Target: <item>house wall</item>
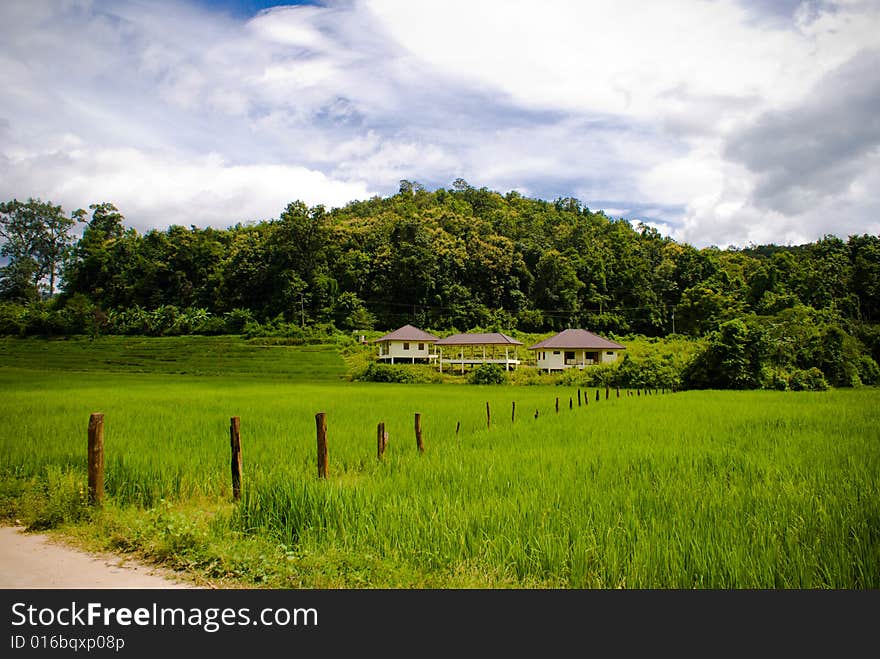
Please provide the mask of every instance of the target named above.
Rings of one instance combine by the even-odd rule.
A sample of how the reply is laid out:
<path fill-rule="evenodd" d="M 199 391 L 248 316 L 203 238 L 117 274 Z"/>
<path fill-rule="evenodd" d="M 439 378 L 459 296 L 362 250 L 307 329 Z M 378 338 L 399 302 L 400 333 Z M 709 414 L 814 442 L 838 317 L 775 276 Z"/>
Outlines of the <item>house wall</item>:
<path fill-rule="evenodd" d="M 387 341 L 379 344 L 380 348 L 380 358 L 387 359 L 393 358 L 410 359 L 414 358 L 419 359 L 427 359 L 430 353 L 431 343 L 425 342 L 419 342 Z M 404 349 L 404 344 L 408 345 L 408 349 Z M 419 345 L 423 347 L 419 351 Z"/>
<path fill-rule="evenodd" d="M 564 367 L 564 351 L 544 350 L 537 350 L 537 367 L 541 369 L 550 370 L 562 370 Z"/>
<path fill-rule="evenodd" d="M 588 366 L 598 363 L 613 363 L 618 360 L 618 350 L 586 350 L 582 349 L 570 350 L 561 350 L 536 350 L 536 368 L 547 370 L 562 370 L 566 368 L 577 368 L 584 364 Z M 574 353 L 574 363 L 566 364 L 565 356 L 567 352 Z M 598 351 L 598 362 L 594 356 Z"/>
<path fill-rule="evenodd" d="M 613 363 L 617 361 L 619 356 L 619 352 L 615 350 L 608 351 L 602 351 L 600 355 L 600 359 L 601 363 Z"/>

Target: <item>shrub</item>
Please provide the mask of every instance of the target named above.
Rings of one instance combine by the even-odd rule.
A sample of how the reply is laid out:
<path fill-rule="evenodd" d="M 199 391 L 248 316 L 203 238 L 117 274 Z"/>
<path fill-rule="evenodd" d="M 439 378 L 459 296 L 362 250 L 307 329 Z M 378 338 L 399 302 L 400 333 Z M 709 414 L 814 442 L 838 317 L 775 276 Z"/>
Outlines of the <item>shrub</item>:
<path fill-rule="evenodd" d="M 829 386 L 822 372 L 816 366 L 806 370 L 798 369 L 793 371 L 790 378 L 789 384 L 792 390 L 797 391 L 822 391 L 827 390 Z"/>
<path fill-rule="evenodd" d="M 394 365 L 372 362 L 362 371 L 353 377 L 354 380 L 376 382 L 414 384 L 421 384 L 442 382 L 442 377 L 428 365 L 396 364 Z"/>
<path fill-rule="evenodd" d="M 860 355 L 858 362 L 858 375 L 862 383 L 868 385 L 872 385 L 880 383 L 880 368 L 875 360 L 871 357 L 867 355 Z"/>
<path fill-rule="evenodd" d="M 581 369 L 573 368 L 566 369 L 559 377 L 558 384 L 566 386 L 581 386 L 585 387 L 616 386 L 618 379 L 619 366 L 616 364 L 598 364 Z"/>
<path fill-rule="evenodd" d="M 22 336 L 25 334 L 27 310 L 25 306 L 9 302 L 0 303 L 0 335 Z"/>
<path fill-rule="evenodd" d="M 29 530 L 42 530 L 54 528 L 66 522 L 76 522 L 86 517 L 89 513 L 86 488 L 79 475 L 69 470 L 62 470 L 59 466 L 52 465 L 45 467 L 45 472 L 26 485 L 20 513 Z"/>
<path fill-rule="evenodd" d="M 245 333 L 245 328 L 249 323 L 252 324 L 256 322 L 252 312 L 248 309 L 240 308 L 236 308 L 224 314 L 224 319 L 227 332 L 231 334 L 240 334 Z"/>
<path fill-rule="evenodd" d="M 763 366 L 761 372 L 761 388 L 783 391 L 789 390 L 790 386 L 789 384 L 790 376 L 784 369 L 772 366 Z"/>
<path fill-rule="evenodd" d="M 482 364 L 474 368 L 470 374 L 468 379 L 471 384 L 505 384 L 507 380 L 505 373 L 498 364 Z"/>
<path fill-rule="evenodd" d="M 540 370 L 536 368 L 519 368 L 506 374 L 508 382 L 515 385 L 532 385 L 553 384 L 558 382 L 558 376 L 554 374 L 549 374 L 545 371 Z"/>

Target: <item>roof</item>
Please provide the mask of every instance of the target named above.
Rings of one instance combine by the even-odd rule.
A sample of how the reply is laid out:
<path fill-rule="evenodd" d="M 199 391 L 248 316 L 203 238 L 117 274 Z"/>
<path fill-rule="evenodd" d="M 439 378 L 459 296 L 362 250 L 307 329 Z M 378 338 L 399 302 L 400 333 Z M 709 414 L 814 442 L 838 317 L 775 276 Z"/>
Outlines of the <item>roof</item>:
<path fill-rule="evenodd" d="M 408 324 L 400 328 L 373 341 L 373 342 L 394 341 L 406 341 L 429 342 L 437 341 L 438 337 Z"/>
<path fill-rule="evenodd" d="M 520 342 L 502 333 L 463 333 L 456 334 L 440 339 L 435 344 L 439 346 L 448 345 L 524 345 Z"/>
<path fill-rule="evenodd" d="M 567 329 L 547 339 L 529 347 L 528 350 L 547 349 L 625 349 L 625 346 L 609 340 L 583 329 Z"/>

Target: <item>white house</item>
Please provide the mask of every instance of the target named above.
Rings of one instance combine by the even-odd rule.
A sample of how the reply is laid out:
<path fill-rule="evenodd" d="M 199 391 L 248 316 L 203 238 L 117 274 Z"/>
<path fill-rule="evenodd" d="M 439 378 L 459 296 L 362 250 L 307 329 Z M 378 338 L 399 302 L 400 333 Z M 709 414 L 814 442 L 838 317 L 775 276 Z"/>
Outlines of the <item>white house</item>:
<path fill-rule="evenodd" d="M 581 368 L 604 363 L 612 363 L 617 361 L 620 351 L 625 350 L 625 346 L 599 336 L 591 332 L 581 329 L 567 329 L 555 335 L 528 348 L 536 353 L 536 366 L 549 372 L 563 370 L 569 368 Z"/>
<path fill-rule="evenodd" d="M 421 362 L 431 363 L 438 356 L 430 351 L 433 344 L 438 341 L 438 337 L 410 325 L 406 325 L 373 341 L 378 344 L 379 350 L 378 357 L 379 361 L 390 361 L 391 365 L 397 362 L 408 362 L 412 363 Z"/>
<path fill-rule="evenodd" d="M 519 364 L 517 349 L 522 343 L 502 333 L 464 333 L 452 335 L 436 341 L 436 345 L 439 351 L 439 367 L 442 373 L 444 364 L 452 366 L 459 366 L 463 374 L 466 366 L 471 366 L 488 363 L 503 365 L 507 371 Z M 444 348 L 446 352 L 444 357 Z"/>

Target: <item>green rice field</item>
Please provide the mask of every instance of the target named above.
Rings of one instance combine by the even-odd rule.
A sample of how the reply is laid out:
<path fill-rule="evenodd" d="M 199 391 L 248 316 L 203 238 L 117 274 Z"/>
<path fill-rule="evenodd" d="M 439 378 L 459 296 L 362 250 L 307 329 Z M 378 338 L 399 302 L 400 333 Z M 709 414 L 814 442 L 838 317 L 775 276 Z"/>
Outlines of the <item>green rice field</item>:
<path fill-rule="evenodd" d="M 346 382 L 344 361 L 329 347 L 253 346 L 240 339 L 106 339 L 70 342 L 3 339 L 0 360 L 0 513 L 36 528 L 57 528 L 89 546 L 131 552 L 228 586 L 380 588 L 800 588 L 877 589 L 880 581 L 880 391 L 870 387 L 822 392 L 641 392 L 581 390 L 559 386 L 408 385 Z M 105 505 L 100 511 L 88 508 L 85 495 L 87 424 L 91 412 L 105 413 Z M 232 501 L 229 428 L 231 416 L 241 417 L 243 497 Z M 315 413 L 327 413 L 329 478 L 317 474 Z M 376 426 L 383 421 L 390 436 L 386 454 L 378 460 Z M 421 415 L 425 452 L 417 451 L 413 425 L 416 412 Z"/>

